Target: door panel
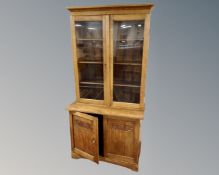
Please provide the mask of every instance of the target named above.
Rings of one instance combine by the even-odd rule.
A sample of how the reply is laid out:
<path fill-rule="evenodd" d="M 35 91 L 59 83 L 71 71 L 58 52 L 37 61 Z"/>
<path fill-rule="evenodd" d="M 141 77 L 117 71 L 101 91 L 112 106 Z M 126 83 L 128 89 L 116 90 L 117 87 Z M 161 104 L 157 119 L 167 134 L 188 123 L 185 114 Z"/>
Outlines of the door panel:
<path fill-rule="evenodd" d="M 74 147 L 73 151 L 81 156 L 94 161 L 98 163 L 99 159 L 99 152 L 98 133 L 98 120 L 97 118 L 90 115 L 85 114 L 77 112 L 76 111 L 73 115 L 73 131 Z"/>
<path fill-rule="evenodd" d="M 72 37 L 73 41 L 74 53 L 74 58 L 75 74 L 77 93 L 77 97 L 79 101 L 84 102 L 103 104 L 105 100 L 105 90 L 106 86 L 104 77 L 106 73 L 105 72 L 106 66 L 104 66 L 106 61 L 105 52 L 106 52 L 105 45 L 105 38 L 106 33 L 105 30 L 106 26 L 104 26 L 105 22 L 105 18 L 102 16 L 72 16 L 72 25 L 73 35 Z"/>
<path fill-rule="evenodd" d="M 117 120 L 119 119 L 106 118 L 104 122 L 105 141 L 107 142 L 105 146 L 105 156 L 112 159 L 120 161 L 124 161 L 132 163 L 134 163 L 138 161 L 138 156 L 139 146 L 138 148 L 139 142 L 139 138 L 138 131 L 139 121 Z"/>
<path fill-rule="evenodd" d="M 91 99 L 103 100 L 104 98 L 104 89 L 103 80 L 103 46 L 102 21 L 76 21 L 75 23 L 76 37 L 77 55 L 78 63 L 79 83 L 80 93 L 80 98 Z"/>
<path fill-rule="evenodd" d="M 111 73 L 112 79 L 111 83 L 112 93 L 112 100 L 113 106 L 138 107 L 142 106 L 141 88 L 145 88 L 142 85 L 142 74 L 145 72 L 143 64 L 144 64 L 144 52 L 145 44 L 144 46 L 145 38 L 145 23 L 146 15 L 131 15 L 133 16 L 125 15 L 112 15 L 110 23 L 111 27 L 111 62 L 112 71 Z"/>

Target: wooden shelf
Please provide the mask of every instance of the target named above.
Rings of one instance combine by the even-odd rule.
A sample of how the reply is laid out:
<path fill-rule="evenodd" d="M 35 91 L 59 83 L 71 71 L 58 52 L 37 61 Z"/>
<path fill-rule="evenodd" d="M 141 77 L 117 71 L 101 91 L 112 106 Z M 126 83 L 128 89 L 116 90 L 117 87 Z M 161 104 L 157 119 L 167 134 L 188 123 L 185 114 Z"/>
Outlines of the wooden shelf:
<path fill-rule="evenodd" d="M 77 43 L 77 48 L 78 47 L 79 49 L 84 48 L 82 49 L 87 49 L 91 48 L 89 45 L 89 47 L 87 46 L 78 46 L 78 45 L 81 45 L 81 43 Z M 92 48 L 98 49 L 103 49 L 103 47 L 101 46 L 97 46 L 93 45 L 92 44 Z"/>
<path fill-rule="evenodd" d="M 116 86 L 127 87 L 139 88 L 140 86 L 139 85 L 125 84 L 118 84 L 116 83 L 112 85 Z"/>
<path fill-rule="evenodd" d="M 97 61 L 80 61 L 77 63 L 82 64 L 103 64 L 103 62 Z"/>
<path fill-rule="evenodd" d="M 77 63 L 82 64 L 103 64 L 103 62 L 101 61 L 80 61 Z M 113 64 L 120 65 L 127 65 L 130 66 L 128 65 L 133 66 L 140 66 L 143 64 L 139 63 L 115 63 Z"/>
<path fill-rule="evenodd" d="M 122 47 L 120 46 L 116 48 L 117 50 L 130 49 L 142 48 L 142 46 L 134 46 Z"/>
<path fill-rule="evenodd" d="M 116 65 L 124 65 L 137 66 L 141 66 L 143 64 L 139 63 L 113 63 Z"/>
<path fill-rule="evenodd" d="M 103 39 L 76 39 L 79 41 L 103 41 Z"/>
<path fill-rule="evenodd" d="M 89 64 L 103 64 L 103 60 L 102 62 L 103 58 L 104 57 L 99 57 L 92 56 L 88 57 L 82 57 L 78 58 L 78 63 L 83 63 L 86 64 L 84 63 Z"/>
<path fill-rule="evenodd" d="M 143 41 L 143 39 L 115 39 L 117 40 L 113 40 L 116 41 Z"/>
<path fill-rule="evenodd" d="M 91 81 L 93 82 L 87 81 L 81 81 L 80 84 L 84 84 L 97 85 L 103 85 L 103 82 L 99 82 L 95 81 L 97 82 Z"/>
<path fill-rule="evenodd" d="M 91 86 L 81 85 L 80 88 L 96 88 L 103 89 L 103 87 L 99 86 Z"/>

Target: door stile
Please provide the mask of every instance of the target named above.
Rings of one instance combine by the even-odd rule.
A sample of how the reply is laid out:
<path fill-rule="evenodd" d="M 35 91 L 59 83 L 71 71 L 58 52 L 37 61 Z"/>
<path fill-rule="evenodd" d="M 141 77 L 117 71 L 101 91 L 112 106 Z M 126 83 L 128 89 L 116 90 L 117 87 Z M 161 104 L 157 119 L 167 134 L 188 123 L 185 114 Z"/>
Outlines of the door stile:
<path fill-rule="evenodd" d="M 109 28 L 110 42 L 110 47 L 109 45 L 110 49 L 109 48 L 110 52 L 110 63 L 109 61 L 110 65 L 109 63 L 110 69 L 110 104 L 113 105 L 113 57 L 114 53 L 112 52 L 114 52 L 113 45 L 113 18 L 111 14 L 110 16 L 110 20 L 109 24 L 110 24 Z"/>
<path fill-rule="evenodd" d="M 104 88 L 104 93 L 105 105 L 109 106 L 110 104 L 111 91 L 110 90 L 110 69 L 109 64 L 110 66 L 109 60 L 110 62 L 110 52 L 109 48 L 110 44 L 109 29 L 109 15 L 104 15 L 103 18 L 103 41 L 104 41 L 103 45 L 104 49 L 103 48 L 104 56 Z"/>

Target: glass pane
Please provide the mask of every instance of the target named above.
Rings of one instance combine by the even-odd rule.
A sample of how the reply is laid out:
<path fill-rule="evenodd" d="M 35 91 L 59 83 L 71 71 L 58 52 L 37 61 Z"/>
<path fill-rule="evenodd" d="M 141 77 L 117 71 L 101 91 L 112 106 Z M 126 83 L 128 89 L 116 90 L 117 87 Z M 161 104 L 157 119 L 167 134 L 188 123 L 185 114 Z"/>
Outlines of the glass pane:
<path fill-rule="evenodd" d="M 133 21 L 114 21 L 113 31 L 114 33 L 114 48 L 113 52 L 114 56 L 113 55 L 114 61 L 114 76 L 113 81 L 114 79 L 113 99 L 115 101 L 122 102 L 135 103 L 139 103 L 140 101 L 141 74 L 143 50 L 144 28 L 144 20 L 137 20 Z"/>
<path fill-rule="evenodd" d="M 103 61 L 103 54 L 102 41 L 92 40 L 77 40 L 77 51 L 78 61 L 96 61 L 100 62 Z"/>
<path fill-rule="evenodd" d="M 131 87 L 127 86 L 127 87 L 114 86 L 114 90 L 113 97 L 114 101 L 125 102 L 135 103 L 139 103 L 140 99 L 139 93 L 140 91 L 140 87 Z"/>
<path fill-rule="evenodd" d="M 77 39 L 100 39 L 101 41 L 102 37 L 102 22 L 100 21 L 76 21 L 75 23 L 76 31 L 76 35 Z"/>
<path fill-rule="evenodd" d="M 100 21 L 77 21 L 76 23 L 75 21 L 76 37 L 77 54 L 78 62 L 79 80 L 80 96 L 81 98 L 94 99 L 103 100 L 104 96 L 103 77 L 103 51 L 102 28 L 102 22 Z"/>
<path fill-rule="evenodd" d="M 131 85 L 140 86 L 141 80 L 141 66 L 125 65 L 116 65 L 115 63 L 114 68 L 114 85 L 118 84 L 127 85 Z"/>
<path fill-rule="evenodd" d="M 81 98 L 93 99 L 102 100 L 104 95 L 103 94 L 103 85 L 95 84 L 86 84 L 80 83 L 80 92 Z"/>
<path fill-rule="evenodd" d="M 89 64 L 85 63 L 81 64 L 79 62 L 78 66 L 79 72 L 79 81 L 82 82 L 99 83 L 103 83 L 103 68 L 102 64 Z"/>

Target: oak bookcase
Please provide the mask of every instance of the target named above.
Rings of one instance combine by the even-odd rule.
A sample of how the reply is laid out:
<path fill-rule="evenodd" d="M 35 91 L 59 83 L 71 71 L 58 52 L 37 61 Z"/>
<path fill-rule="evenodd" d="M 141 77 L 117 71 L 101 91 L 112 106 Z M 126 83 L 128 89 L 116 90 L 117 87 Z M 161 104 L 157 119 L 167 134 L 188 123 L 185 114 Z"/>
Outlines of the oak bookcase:
<path fill-rule="evenodd" d="M 144 116 L 144 109 L 147 65 L 149 41 L 150 19 L 150 14 L 154 4 L 133 4 L 131 5 L 90 6 L 82 7 L 69 7 L 71 31 L 76 95 L 76 101 L 68 106 L 70 120 L 71 142 L 71 152 L 72 158 L 84 158 L 89 159 L 97 163 L 104 161 L 127 167 L 138 172 L 138 165 L 141 146 L 140 131 L 140 123 Z"/>

